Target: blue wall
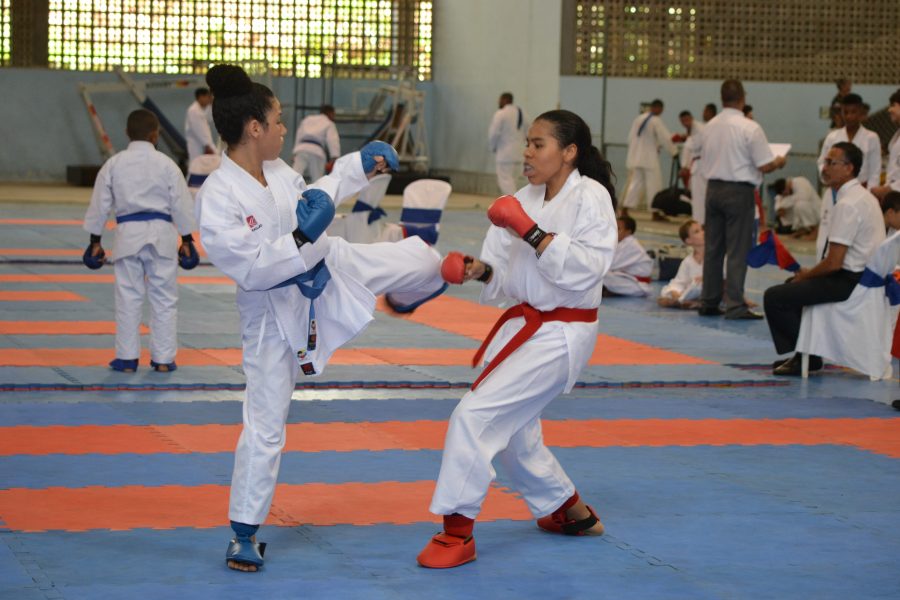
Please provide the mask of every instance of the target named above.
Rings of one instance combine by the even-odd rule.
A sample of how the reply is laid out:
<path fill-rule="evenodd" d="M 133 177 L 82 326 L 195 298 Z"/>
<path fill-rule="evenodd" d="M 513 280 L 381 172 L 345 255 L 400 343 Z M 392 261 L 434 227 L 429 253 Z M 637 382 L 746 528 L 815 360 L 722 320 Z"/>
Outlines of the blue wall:
<path fill-rule="evenodd" d="M 60 182 L 65 180 L 66 166 L 78 164 L 101 164 L 103 160 L 94 135 L 88 112 L 78 91 L 78 83 L 114 83 L 120 81 L 114 73 L 105 73 L 5 68 L 0 70 L 0 139 L 6 140 L 0 147 L 0 181 Z M 92 92 L 92 100 L 116 150 L 126 147 L 125 120 L 129 112 L 140 106 L 129 92 Z M 185 111 L 194 99 L 193 94 L 195 88 L 203 85 L 201 77 L 191 79 L 194 83 L 184 88 L 150 90 L 149 95 L 180 132 L 183 128 Z M 276 94 L 284 105 L 283 114 L 288 130 L 282 155 L 289 160 L 296 126 L 293 109 L 295 87 L 293 79 L 277 78 L 270 82 Z M 371 80 L 336 80 L 333 89 L 333 103 L 340 108 L 351 106 L 354 90 L 364 87 L 376 88 L 383 82 Z M 375 128 L 374 124 L 341 126 L 348 135 L 342 145 L 344 150 L 354 150 L 360 139 L 351 139 L 348 134 L 369 132 Z M 322 103 L 322 81 L 308 81 L 306 104 L 316 106 Z M 165 76 L 135 76 L 135 79 L 178 79 Z M 429 96 L 432 83 L 418 84 Z M 304 103 L 302 95 L 297 98 L 299 105 Z M 430 123 L 430 115 L 425 115 L 426 123 Z M 159 149 L 167 151 L 162 142 Z"/>

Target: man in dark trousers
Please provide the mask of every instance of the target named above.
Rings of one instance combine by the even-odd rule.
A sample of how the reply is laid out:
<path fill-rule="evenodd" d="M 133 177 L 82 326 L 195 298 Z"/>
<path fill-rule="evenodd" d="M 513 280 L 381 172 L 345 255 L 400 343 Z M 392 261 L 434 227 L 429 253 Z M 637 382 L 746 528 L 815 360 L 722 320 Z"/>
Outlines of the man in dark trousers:
<path fill-rule="evenodd" d="M 705 222 L 706 246 L 700 309 L 700 316 L 718 316 L 724 314 L 726 319 L 761 319 L 762 315 L 751 311 L 744 299 L 744 282 L 747 268 L 746 257 L 753 243 L 755 201 L 753 192 L 762 181 L 763 174 L 783 167 L 787 161 L 784 156 L 774 157 L 762 128 L 757 122 L 745 117 L 742 111 L 745 104 L 745 93 L 740 80 L 726 80 L 721 87 L 722 111 L 708 123 L 695 144 L 703 158 L 700 165 L 701 174 L 708 180 Z M 727 254 L 727 290 L 723 274 L 723 265 Z M 725 295 L 725 312 L 719 307 Z"/>

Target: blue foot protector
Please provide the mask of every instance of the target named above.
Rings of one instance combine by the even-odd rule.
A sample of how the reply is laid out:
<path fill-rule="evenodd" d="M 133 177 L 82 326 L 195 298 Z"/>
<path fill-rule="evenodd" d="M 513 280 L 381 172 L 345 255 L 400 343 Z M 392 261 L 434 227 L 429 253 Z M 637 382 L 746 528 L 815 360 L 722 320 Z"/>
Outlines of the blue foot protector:
<path fill-rule="evenodd" d="M 399 314 L 408 314 L 413 312 L 421 305 L 441 295 L 448 289 L 449 285 L 445 282 L 444 285 L 432 294 L 413 303 L 404 305 L 397 302 L 387 292 L 384 296 L 386 303 L 390 309 Z"/>
<path fill-rule="evenodd" d="M 256 566 L 258 570 L 264 563 L 263 557 L 265 552 L 266 543 L 256 543 L 251 539 L 258 529 L 258 525 L 249 525 L 232 521 L 231 525 L 236 535 L 230 542 L 226 551 L 226 561 L 233 561 L 237 563 Z"/>
<path fill-rule="evenodd" d="M 109 365 L 113 370 L 121 372 L 132 372 L 137 371 L 139 359 L 122 359 L 116 358 L 110 362 Z"/>
<path fill-rule="evenodd" d="M 153 370 L 159 372 L 172 372 L 176 370 L 177 366 L 175 362 L 167 363 L 158 363 L 152 360 L 151 359 L 150 365 Z M 164 366 L 166 368 L 160 368 Z"/>

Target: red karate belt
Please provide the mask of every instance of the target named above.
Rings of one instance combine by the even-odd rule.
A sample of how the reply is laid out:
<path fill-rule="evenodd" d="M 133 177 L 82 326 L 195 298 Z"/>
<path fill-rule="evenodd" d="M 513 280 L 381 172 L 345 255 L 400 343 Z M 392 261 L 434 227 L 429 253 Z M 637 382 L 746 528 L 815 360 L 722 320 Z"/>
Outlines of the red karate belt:
<path fill-rule="evenodd" d="M 651 283 L 651 278 L 646 276 L 635 276 L 635 278 L 638 282 L 647 283 L 647 284 Z"/>
<path fill-rule="evenodd" d="M 585 309 L 561 307 L 545 312 L 540 311 L 525 302 L 507 309 L 500 317 L 473 357 L 472 366 L 476 367 L 481 361 L 485 351 L 501 326 L 510 319 L 524 316 L 525 324 L 490 362 L 473 384 L 471 390 L 475 389 L 485 377 L 511 354 L 533 336 L 543 323 L 550 321 L 577 322 L 592 322 L 597 320 L 598 308 Z"/>

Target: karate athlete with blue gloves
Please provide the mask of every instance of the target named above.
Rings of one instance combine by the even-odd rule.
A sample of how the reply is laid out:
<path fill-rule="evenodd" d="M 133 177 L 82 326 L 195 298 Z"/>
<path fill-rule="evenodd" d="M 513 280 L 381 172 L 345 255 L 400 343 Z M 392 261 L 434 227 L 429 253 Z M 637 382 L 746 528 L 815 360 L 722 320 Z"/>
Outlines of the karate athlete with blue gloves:
<path fill-rule="evenodd" d="M 129 114 L 126 129 L 130 142 L 127 148 L 110 158 L 99 171 L 83 226 L 90 234 L 90 243 L 83 254 L 83 262 L 89 269 L 100 269 L 106 261 L 106 254 L 101 244 L 101 237 L 110 212 L 114 212 L 117 223 L 114 250 L 116 324 L 115 357 L 109 366 L 116 371 L 133 372 L 137 370 L 141 349 L 139 329 L 145 295 L 150 301 L 150 366 L 156 371 L 167 372 L 176 370 L 177 265 L 189 270 L 198 264 L 199 258 L 190 234 L 194 227 L 193 202 L 182 173 L 173 161 L 155 148 L 159 137 L 159 121 L 151 111 L 140 109 Z M 178 234 L 182 237 L 179 250 Z"/>
<path fill-rule="evenodd" d="M 447 433 L 440 472 L 429 510 L 443 517 L 443 531 L 432 537 L 416 559 L 423 568 L 452 568 L 475 560 L 474 523 L 495 474 L 492 462 L 497 458 L 515 491 L 521 494 L 541 529 L 552 533 L 570 535 L 601 535 L 604 529 L 594 511 L 583 502 L 563 468 L 543 442 L 540 418 L 545 407 L 560 394 L 570 392 L 596 345 L 603 278 L 612 263 L 618 237 L 609 164 L 592 144 L 590 130 L 581 118 L 566 110 L 542 113 L 529 128 L 524 155 L 524 174 L 530 183 L 515 194 L 499 197 L 486 212 L 491 224 L 478 259 L 453 251 L 443 260 L 442 273 L 446 281 L 457 284 L 473 280 L 482 282 L 481 302 L 513 305 L 499 320 L 475 356 L 474 365 L 484 357 L 490 361 L 452 413 Z"/>
<path fill-rule="evenodd" d="M 334 198 L 346 197 L 364 187 L 375 174 L 399 168 L 396 151 L 384 142 L 373 142 L 337 160 L 331 173 L 310 185 L 279 157 L 286 130 L 281 120 L 281 105 L 269 88 L 253 82 L 239 66 L 219 65 L 209 70 L 206 80 L 214 95 L 213 116 L 217 131 L 228 146 L 220 167 L 207 178 L 196 198 L 202 241 L 212 263 L 238 284 L 237 299 L 242 331 L 243 369 L 247 380 L 242 432 L 236 448 L 229 511 L 234 536 L 226 550 L 226 564 L 234 570 L 257 571 L 263 564 L 264 544 L 256 543 L 255 532 L 267 518 L 274 496 L 289 407 L 298 372 L 311 376 L 321 373 L 333 351 L 360 333 L 372 319 L 376 295 L 390 291 L 406 294 L 417 293 L 416 301 L 422 302 L 441 293 L 446 286 L 440 274 L 440 255 L 416 236 L 395 243 L 353 244 L 323 233 L 334 216 Z"/>

